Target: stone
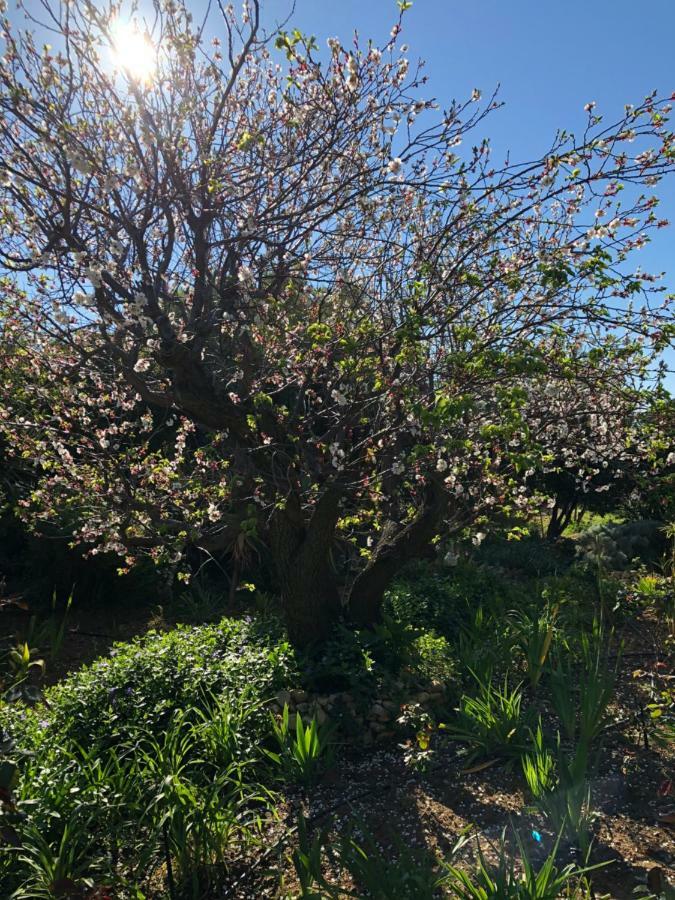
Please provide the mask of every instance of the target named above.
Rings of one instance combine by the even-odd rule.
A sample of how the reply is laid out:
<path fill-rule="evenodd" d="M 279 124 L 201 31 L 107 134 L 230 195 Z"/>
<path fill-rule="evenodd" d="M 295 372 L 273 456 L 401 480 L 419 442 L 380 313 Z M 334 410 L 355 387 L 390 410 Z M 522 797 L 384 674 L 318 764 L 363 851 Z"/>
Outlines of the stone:
<path fill-rule="evenodd" d="M 376 703 L 371 707 L 370 714 L 371 717 L 381 722 L 389 721 L 391 717 L 389 712 L 380 704 Z"/>
<path fill-rule="evenodd" d="M 277 693 L 276 697 L 276 701 L 283 710 L 284 705 L 290 705 L 292 700 L 291 693 L 286 690 L 282 690 Z"/>

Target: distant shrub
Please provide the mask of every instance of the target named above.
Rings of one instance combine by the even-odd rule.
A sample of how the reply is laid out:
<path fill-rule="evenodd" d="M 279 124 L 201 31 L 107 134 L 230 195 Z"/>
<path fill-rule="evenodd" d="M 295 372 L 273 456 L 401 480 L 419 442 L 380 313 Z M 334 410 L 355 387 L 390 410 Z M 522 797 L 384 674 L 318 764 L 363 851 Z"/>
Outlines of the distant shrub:
<path fill-rule="evenodd" d="M 623 570 L 629 567 L 632 560 L 637 559 L 645 563 L 655 563 L 665 550 L 666 541 L 662 523 L 651 520 L 646 520 L 617 524 L 599 524 L 589 528 L 577 537 L 577 556 L 580 562 L 610 570 Z"/>
<path fill-rule="evenodd" d="M 566 571 L 573 559 L 574 551 L 569 541 L 552 542 L 536 536 L 528 536 L 517 540 L 510 540 L 500 537 L 488 538 L 474 553 L 474 559 L 478 562 L 493 567 L 516 573 L 520 576 L 535 578 L 554 575 Z"/>
<path fill-rule="evenodd" d="M 432 567 L 427 563 L 421 563 L 408 567 L 388 592 L 385 607 L 388 614 L 403 624 L 436 632 L 453 640 L 465 624 L 472 619 L 476 608 L 482 606 L 498 615 L 503 615 L 508 610 L 516 596 L 522 597 L 522 585 L 517 588 L 498 574 L 467 561 L 448 571 Z"/>
<path fill-rule="evenodd" d="M 371 632 L 355 631 L 345 627 L 338 627 L 329 639 L 315 651 L 307 654 L 301 661 L 303 684 L 308 690 L 319 693 L 330 693 L 348 690 L 358 697 L 373 697 L 385 682 L 392 680 L 397 663 L 393 666 L 391 647 L 385 646 L 383 638 Z"/>

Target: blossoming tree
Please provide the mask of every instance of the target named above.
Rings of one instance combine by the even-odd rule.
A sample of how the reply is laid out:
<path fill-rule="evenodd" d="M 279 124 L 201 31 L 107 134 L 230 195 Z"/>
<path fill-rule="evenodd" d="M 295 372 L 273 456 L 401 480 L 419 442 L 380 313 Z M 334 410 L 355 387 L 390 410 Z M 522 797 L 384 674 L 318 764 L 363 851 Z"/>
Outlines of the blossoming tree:
<path fill-rule="evenodd" d="M 585 511 L 606 512 L 628 502 L 629 496 L 642 492 L 647 484 L 655 487 L 667 477 L 667 470 L 675 455 L 669 456 L 675 430 L 672 406 L 663 388 L 640 391 L 631 383 L 645 361 L 641 354 L 629 354 L 621 360 L 626 373 L 622 381 L 616 378 L 619 362 L 615 356 L 612 360 L 612 380 L 606 384 L 597 379 L 589 385 L 585 380 L 573 380 L 563 383 L 537 379 L 526 384 L 527 398 L 522 411 L 529 433 L 537 442 L 542 451 L 537 464 L 526 471 L 524 481 L 531 488 L 537 487 L 546 496 L 547 538 L 559 538 L 575 516 Z"/>
<path fill-rule="evenodd" d="M 13 452 L 35 462 L 36 485 L 22 509 L 34 521 L 69 511 L 75 542 L 121 555 L 129 567 L 142 552 L 171 567 L 191 544 L 213 553 L 254 535 L 273 555 L 290 633 L 301 644 L 323 636 L 344 607 L 361 625 L 376 620 L 384 590 L 403 563 L 425 552 L 436 536 L 486 519 L 497 506 L 525 504 L 521 475 L 541 459 L 542 445 L 525 421 L 523 379 L 546 376 L 547 383 L 624 384 L 628 356 L 659 352 L 672 328 L 654 276 L 631 268 L 628 257 L 659 226 L 652 188 L 674 164 L 675 146 L 667 124 L 668 105 L 651 95 L 609 127 L 589 104 L 584 135 L 558 134 L 543 159 L 520 165 L 494 162 L 488 141 L 470 137 L 498 101 L 479 95 L 441 107 L 427 95 L 423 68 L 407 60 L 400 18 L 383 44 L 329 40 L 326 52 L 298 31 L 264 33 L 256 0 L 249 0 L 240 19 L 223 3 L 217 20 L 194 23 L 183 0 L 154 0 L 152 24 L 126 27 L 149 58 L 140 69 L 118 48 L 122 11 L 118 4 L 38 0 L 24 29 L 3 25 L 4 58 L 0 73 L 0 263 L 3 273 L 0 423 Z"/>

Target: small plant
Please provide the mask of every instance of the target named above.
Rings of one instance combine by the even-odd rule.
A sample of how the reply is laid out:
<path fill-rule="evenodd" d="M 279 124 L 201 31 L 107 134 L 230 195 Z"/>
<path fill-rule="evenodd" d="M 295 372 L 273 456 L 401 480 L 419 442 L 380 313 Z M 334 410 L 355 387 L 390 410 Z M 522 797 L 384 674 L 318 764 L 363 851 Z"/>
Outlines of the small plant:
<path fill-rule="evenodd" d="M 469 762 L 478 758 L 495 757 L 518 758 L 524 750 L 527 723 L 522 713 L 522 693 L 520 685 L 510 689 L 506 678 L 503 687 L 495 687 L 490 681 L 485 681 L 474 675 L 478 689 L 477 696 L 462 695 L 456 719 L 448 728 L 448 735 L 469 746 Z"/>
<path fill-rule="evenodd" d="M 552 662 L 549 673 L 549 683 L 553 705 L 567 739 L 573 743 L 577 740 L 589 746 L 601 736 L 607 722 L 607 711 L 614 692 L 616 662 L 614 668 L 610 665 L 606 648 L 606 633 L 602 624 L 596 621 L 591 632 L 582 633 L 579 640 L 581 647 L 581 661 L 575 666 L 569 653 L 559 654 Z"/>
<path fill-rule="evenodd" d="M 343 900 L 348 897 L 360 900 L 365 896 L 380 900 L 433 900 L 437 897 L 445 876 L 439 869 L 439 862 L 429 853 L 411 849 L 398 840 L 390 852 L 384 854 L 373 837 L 361 822 L 353 822 L 351 828 L 331 848 L 326 834 L 317 832 L 310 839 L 307 821 L 301 817 L 298 826 L 298 846 L 293 855 L 293 861 L 301 886 L 301 897 L 307 900 Z M 328 881 L 324 874 L 325 857 L 350 874 L 357 886 L 356 890 L 347 890 Z"/>
<path fill-rule="evenodd" d="M 522 756 L 521 761 L 526 781 L 533 796 L 538 799 L 554 788 L 556 783 L 555 760 L 553 756 L 545 746 L 541 723 L 541 719 L 538 724 L 536 732 L 530 732 L 532 747 L 531 751 Z"/>
<path fill-rule="evenodd" d="M 412 644 L 410 669 L 412 673 L 426 681 L 439 681 L 447 685 L 457 677 L 457 665 L 456 656 L 451 645 L 445 637 L 430 631 L 420 635 Z"/>
<path fill-rule="evenodd" d="M 21 641 L 9 650 L 6 655 L 7 672 L 4 699 L 10 702 L 22 700 L 28 703 L 35 703 L 40 699 L 41 693 L 39 686 L 33 679 L 40 680 L 44 674 L 45 668 L 45 663 L 44 659 L 36 657 L 36 650 L 30 647 L 26 641 Z"/>
<path fill-rule="evenodd" d="M 572 862 L 560 868 L 556 865 L 560 836 L 556 841 L 551 851 L 539 868 L 535 868 L 519 835 L 515 834 L 520 857 L 520 867 L 516 865 L 515 856 L 508 851 L 505 830 L 497 847 L 491 845 L 497 859 L 496 863 L 489 863 L 486 859 L 480 840 L 476 839 L 478 857 L 475 871 L 471 874 L 453 865 L 447 865 L 448 874 L 445 883 L 452 890 L 452 896 L 461 900 L 555 900 L 563 895 L 589 871 L 591 867 L 581 868 Z M 455 849 L 455 853 L 467 842 L 468 838 L 463 835 Z"/>
<path fill-rule="evenodd" d="M 557 755 L 553 756 L 544 745 L 541 726 L 532 736 L 532 752 L 523 756 L 522 763 L 525 778 L 537 808 L 545 815 L 554 831 L 559 834 L 566 833 L 571 843 L 579 847 L 586 860 L 590 849 L 592 822 L 593 818 L 587 774 L 589 760 L 587 744 L 578 744 L 571 755 L 563 750 L 558 737 Z"/>
<path fill-rule="evenodd" d="M 362 898 L 364 891 L 366 896 L 382 900 L 435 900 L 444 877 L 439 873 L 438 862 L 430 853 L 409 848 L 399 838 L 390 852 L 385 855 L 378 847 L 373 837 L 365 829 L 359 828 L 361 835 L 358 841 L 351 837 L 345 837 L 340 841 L 338 852 L 339 860 L 362 890 L 357 896 Z"/>
<path fill-rule="evenodd" d="M 325 724 L 319 725 L 315 716 L 305 725 L 299 712 L 295 714 L 295 730 L 291 729 L 289 707 L 285 703 L 279 722 L 273 715 L 271 716 L 274 735 L 280 748 L 280 753 L 265 751 L 269 758 L 281 766 L 284 776 L 292 780 L 298 780 L 307 787 L 314 782 L 320 772 L 328 763 L 332 754 L 332 728 Z"/>
<path fill-rule="evenodd" d="M 59 615 L 57 609 L 57 597 L 56 590 L 52 591 L 51 606 L 51 615 L 44 621 L 38 623 L 34 616 L 31 620 L 27 640 L 46 650 L 48 654 L 50 662 L 54 662 L 60 654 L 65 637 L 68 620 L 73 601 L 74 587 L 67 598 L 63 613 Z"/>
<path fill-rule="evenodd" d="M 323 873 L 323 859 L 324 849 L 328 843 L 327 836 L 318 831 L 310 839 L 307 821 L 302 815 L 298 823 L 298 845 L 292 855 L 293 864 L 300 883 L 301 892 L 300 896 L 306 900 L 324 900 L 328 897 L 337 897 L 336 892 L 326 880 Z"/>
<path fill-rule="evenodd" d="M 567 738 L 573 742 L 576 736 L 577 724 L 577 704 L 575 695 L 572 687 L 575 683 L 574 669 L 569 654 L 560 654 L 553 660 L 549 672 L 549 685 L 553 706 Z"/>
<path fill-rule="evenodd" d="M 414 736 L 410 739 L 403 757 L 404 763 L 409 767 L 418 771 L 425 771 L 433 758 L 434 750 L 432 744 L 435 731 L 447 727 L 443 724 L 437 725 L 428 711 L 419 703 L 411 703 L 402 707 L 401 715 L 397 719 L 397 724 L 409 732 L 412 731 Z"/>
<path fill-rule="evenodd" d="M 382 621 L 375 625 L 370 646 L 371 651 L 374 658 L 388 667 L 392 672 L 397 673 L 404 667 L 411 663 L 413 656 L 413 644 L 421 633 L 410 626 L 402 623 L 384 611 L 382 615 Z"/>
<path fill-rule="evenodd" d="M 607 658 L 605 634 L 602 624 L 597 624 L 592 635 L 585 634 L 581 635 L 582 663 L 578 681 L 579 685 L 579 741 L 587 747 L 600 736 L 607 722 L 607 709 L 614 693 L 615 673 L 610 666 Z"/>
<path fill-rule="evenodd" d="M 75 823 L 71 821 L 64 824 L 59 837 L 51 842 L 41 830 L 31 824 L 23 830 L 20 848 L 20 858 L 25 867 L 26 875 L 24 882 L 12 895 L 15 900 L 30 900 L 34 898 L 71 897 L 85 897 L 85 889 L 92 889 L 95 881 L 88 875 L 95 866 L 90 855 L 93 848 L 88 834 L 86 821 Z"/>
<path fill-rule="evenodd" d="M 223 617 L 223 611 L 226 600 L 222 592 L 199 581 L 195 581 L 190 587 L 190 590 L 182 592 L 178 598 L 170 605 L 168 612 L 172 618 L 182 622 L 193 623 L 215 622 Z"/>
<path fill-rule="evenodd" d="M 528 676 L 532 690 L 536 689 L 541 678 L 554 636 L 556 619 L 559 607 L 555 606 L 551 609 L 546 609 L 543 614 L 534 617 L 523 614 L 515 617 L 518 640 L 525 657 Z"/>

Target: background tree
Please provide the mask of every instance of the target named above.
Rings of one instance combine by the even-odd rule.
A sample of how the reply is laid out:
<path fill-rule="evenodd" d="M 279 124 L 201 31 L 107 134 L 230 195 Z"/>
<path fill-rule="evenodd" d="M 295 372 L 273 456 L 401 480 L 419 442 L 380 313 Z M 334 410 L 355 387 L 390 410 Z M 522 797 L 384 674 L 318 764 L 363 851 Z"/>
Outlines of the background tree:
<path fill-rule="evenodd" d="M 657 485 L 668 469 L 665 461 L 675 433 L 673 414 L 664 391 L 637 391 L 631 384 L 631 377 L 635 375 L 644 361 L 640 356 L 626 355 L 622 362 L 626 370 L 623 385 L 614 378 L 606 385 L 599 381 L 590 385 L 583 381 L 547 383 L 545 379 L 529 384 L 525 417 L 529 428 L 537 437 L 543 449 L 539 465 L 528 473 L 527 481 L 548 496 L 547 538 L 554 540 L 561 536 L 568 525 L 585 511 L 604 513 L 621 507 L 628 502 L 629 496 L 649 483 Z M 610 363 L 616 375 L 617 359 Z"/>
<path fill-rule="evenodd" d="M 377 619 L 383 591 L 402 564 L 425 551 L 439 531 L 463 528 L 502 505 L 526 503 L 521 476 L 542 454 L 524 426 L 524 377 L 546 374 L 548 382 L 624 383 L 623 354 L 659 352 L 673 328 L 652 275 L 629 268 L 626 254 L 647 242 L 650 227 L 661 227 L 650 190 L 675 161 L 666 105 L 652 95 L 609 128 L 589 103 L 587 129 L 579 139 L 562 131 L 538 163 L 495 165 L 486 139 L 461 152 L 460 145 L 498 103 L 479 94 L 441 110 L 424 92 L 424 78 L 399 43 L 400 19 L 384 46 L 330 40 L 327 57 L 296 29 L 268 39 L 261 29 L 258 2 L 247 3 L 240 23 L 225 5 L 219 22 L 194 23 L 184 1 L 154 0 L 152 26 L 125 33 L 155 55 L 141 71 L 119 61 L 119 5 L 39 0 L 31 17 L 52 46 L 4 22 L 4 64 L 0 72 L 1 264 L 4 268 L 2 424 L 15 452 L 36 461 L 41 481 L 24 506 L 27 516 L 51 516 L 64 506 L 77 511 L 75 539 L 133 560 L 144 550 L 166 565 L 177 564 L 187 546 L 226 547 L 243 522 L 272 552 L 290 633 L 301 644 L 324 635 L 344 606 L 361 625 Z"/>

